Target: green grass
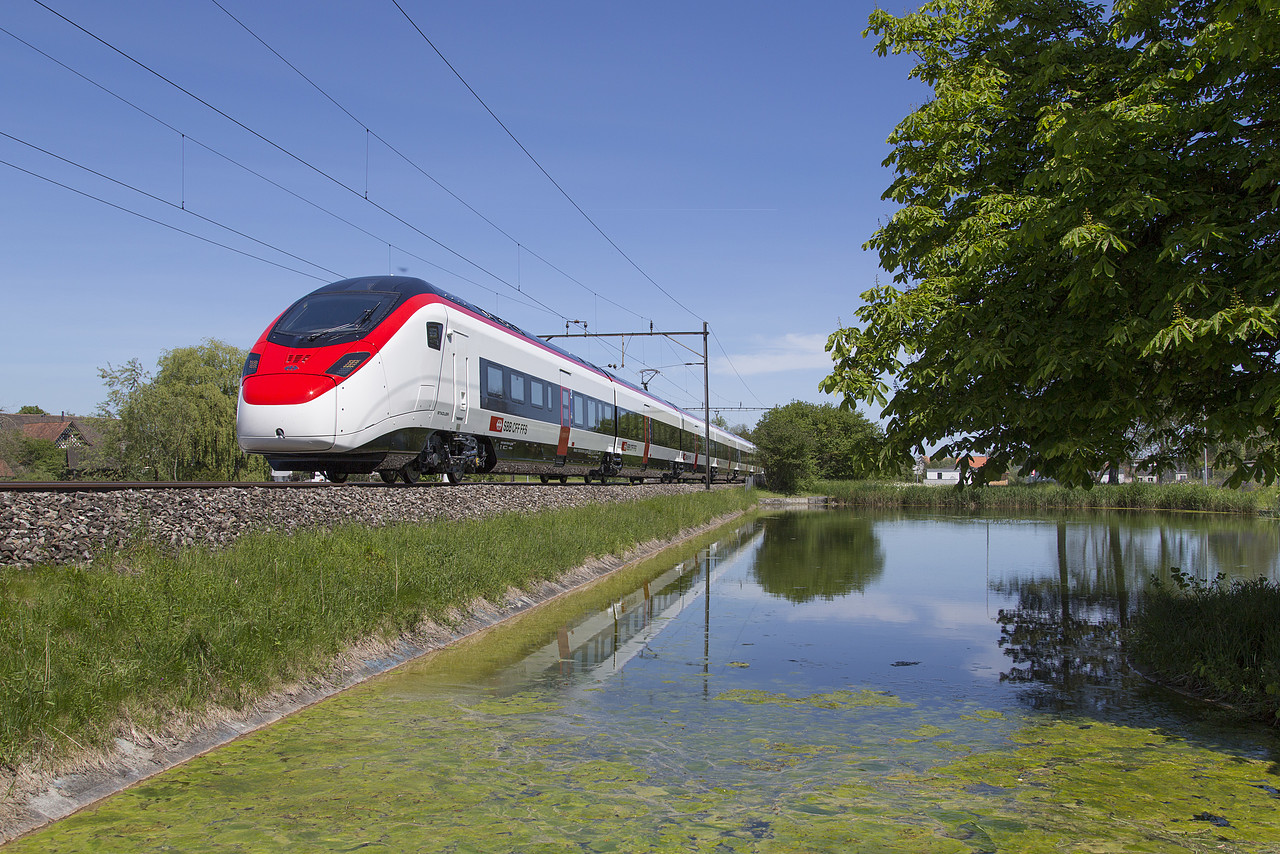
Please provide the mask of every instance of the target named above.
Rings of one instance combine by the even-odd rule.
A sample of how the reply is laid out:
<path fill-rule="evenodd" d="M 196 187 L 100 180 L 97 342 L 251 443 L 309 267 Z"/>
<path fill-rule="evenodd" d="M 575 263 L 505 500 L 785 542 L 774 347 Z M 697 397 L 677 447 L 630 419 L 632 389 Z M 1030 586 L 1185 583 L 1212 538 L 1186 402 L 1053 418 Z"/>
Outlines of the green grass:
<path fill-rule="evenodd" d="M 1237 580 L 1227 583 L 1222 575 L 1206 584 L 1175 568 L 1167 581 L 1155 578 L 1139 607 L 1127 639 L 1127 651 L 1132 661 L 1150 677 L 1185 689 L 1194 694 L 1230 704 L 1249 715 L 1280 723 L 1280 586 L 1262 578 L 1249 582 Z"/>
<path fill-rule="evenodd" d="M 1273 488 L 1248 491 L 1230 490 L 1196 483 L 1096 485 L 1090 489 L 1068 488 L 1054 484 L 994 486 L 959 490 L 953 486 L 902 485 L 875 481 L 820 481 L 813 485 L 812 492 L 829 496 L 842 505 L 873 507 L 913 507 L 970 511 L 993 510 L 1038 511 L 1061 509 L 1121 509 L 1194 511 L 1255 514 L 1274 511 L 1277 506 L 1277 491 Z"/>
<path fill-rule="evenodd" d="M 341 650 L 369 637 L 394 637 L 428 619 L 447 622 L 450 615 L 478 597 L 500 599 L 506 590 L 556 576 L 595 557 L 623 553 L 640 542 L 665 537 L 754 504 L 755 492 L 727 489 L 526 515 L 512 514 L 485 520 L 246 536 L 224 551 L 191 550 L 174 555 L 143 549 L 84 567 L 3 568 L 0 572 L 0 765 L 12 767 L 105 743 L 124 720 L 155 728 L 170 714 L 197 714 L 213 705 L 239 709 L 280 684 L 321 672 Z"/>

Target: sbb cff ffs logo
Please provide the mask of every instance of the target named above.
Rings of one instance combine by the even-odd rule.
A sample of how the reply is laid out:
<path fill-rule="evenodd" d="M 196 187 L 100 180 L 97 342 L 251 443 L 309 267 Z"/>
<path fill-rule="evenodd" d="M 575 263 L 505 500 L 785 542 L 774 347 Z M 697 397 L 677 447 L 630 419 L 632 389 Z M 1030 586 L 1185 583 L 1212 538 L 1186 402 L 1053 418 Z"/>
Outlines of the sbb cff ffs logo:
<path fill-rule="evenodd" d="M 526 435 L 528 431 L 528 425 L 523 423 L 510 421 L 501 416 L 491 416 L 490 431 L 505 434 Z"/>

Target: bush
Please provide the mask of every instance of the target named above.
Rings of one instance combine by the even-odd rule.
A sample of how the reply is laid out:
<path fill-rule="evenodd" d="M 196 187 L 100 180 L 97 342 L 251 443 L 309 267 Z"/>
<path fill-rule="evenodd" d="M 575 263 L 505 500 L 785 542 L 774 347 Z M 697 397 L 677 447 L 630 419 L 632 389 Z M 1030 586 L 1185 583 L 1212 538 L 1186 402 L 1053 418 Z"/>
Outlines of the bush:
<path fill-rule="evenodd" d="M 1280 586 L 1262 578 L 1249 582 L 1238 580 L 1226 583 L 1223 575 L 1205 583 L 1177 568 L 1170 569 L 1168 581 L 1155 577 L 1132 622 L 1126 646 L 1131 660 L 1153 678 L 1237 707 L 1247 714 L 1280 723 Z"/>

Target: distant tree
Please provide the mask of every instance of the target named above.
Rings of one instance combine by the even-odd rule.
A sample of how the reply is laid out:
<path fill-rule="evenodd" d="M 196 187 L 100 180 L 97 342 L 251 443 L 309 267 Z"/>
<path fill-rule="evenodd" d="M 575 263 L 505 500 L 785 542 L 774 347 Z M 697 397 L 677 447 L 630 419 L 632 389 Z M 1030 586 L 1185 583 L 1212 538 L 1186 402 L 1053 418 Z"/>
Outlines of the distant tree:
<path fill-rule="evenodd" d="M 759 462 L 765 470 L 769 488 L 784 494 L 796 494 L 813 478 L 813 436 L 798 420 L 779 414 L 782 410 L 775 408 L 762 417 L 754 432 L 754 440 L 757 446 Z"/>
<path fill-rule="evenodd" d="M 771 488 L 786 493 L 798 491 L 813 477 L 825 479 L 854 479 L 870 477 L 880 473 L 880 454 L 883 438 L 880 428 L 858 412 L 839 408 L 832 405 L 794 401 L 766 412 L 753 432 L 753 440 L 758 446 Z"/>
<path fill-rule="evenodd" d="M 211 338 L 200 345 L 166 351 L 161 357 L 154 375 L 133 358 L 120 367 L 107 366 L 99 371 L 108 391 L 106 400 L 100 406 L 101 414 L 119 419 L 111 429 L 111 445 L 118 450 L 121 467 L 127 476 L 160 480 L 237 480 L 247 476 L 257 478 L 267 476 L 266 464 L 260 457 L 248 457 L 236 445 L 235 414 L 241 370 L 246 352 Z"/>
<path fill-rule="evenodd" d="M 1202 454 L 1206 443 L 1244 449 L 1219 460 L 1233 468 L 1232 483 L 1252 477 L 1269 483 L 1280 471 L 1280 211 L 1280 16 L 1271 0 L 1054 0 L 931 0 L 900 17 L 879 9 L 869 19 L 879 53 L 915 56 L 913 75 L 934 91 L 893 130 L 887 163 L 897 175 L 884 196 L 901 206 L 869 239 L 894 281 L 864 292 L 858 326 L 837 330 L 827 344 L 836 365 L 821 390 L 883 406 L 890 451 L 900 457 L 942 442 L 938 455 L 987 454 L 999 467 L 1014 462 L 1067 483 L 1090 484 L 1096 474 L 1136 455 L 1148 466 L 1161 467 Z"/>
<path fill-rule="evenodd" d="M 21 415 L 30 415 L 47 416 L 50 414 L 37 405 L 24 405 L 18 410 L 16 414 Z"/>

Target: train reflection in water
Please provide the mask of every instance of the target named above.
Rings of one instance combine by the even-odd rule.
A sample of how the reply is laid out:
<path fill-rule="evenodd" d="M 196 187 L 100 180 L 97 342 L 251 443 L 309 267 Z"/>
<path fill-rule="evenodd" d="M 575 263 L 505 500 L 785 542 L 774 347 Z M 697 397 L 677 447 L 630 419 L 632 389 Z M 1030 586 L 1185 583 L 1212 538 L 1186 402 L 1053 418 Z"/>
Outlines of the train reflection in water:
<path fill-rule="evenodd" d="M 501 689 L 527 685 L 531 681 L 572 679 L 574 690 L 585 690 L 610 679 L 634 658 L 654 654 L 649 648 L 650 642 L 688 607 L 700 602 L 708 609 L 711 584 L 742 561 L 752 561 L 764 538 L 759 523 L 751 523 L 700 551 L 697 555 L 678 564 L 602 610 L 590 614 L 573 624 L 558 627 L 555 638 L 496 676 L 495 683 Z"/>

